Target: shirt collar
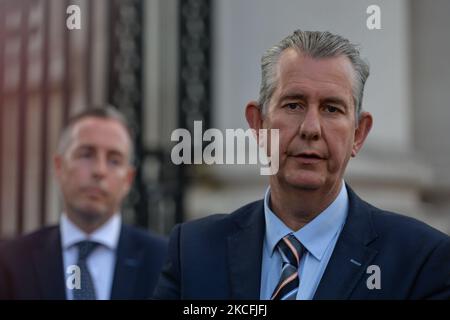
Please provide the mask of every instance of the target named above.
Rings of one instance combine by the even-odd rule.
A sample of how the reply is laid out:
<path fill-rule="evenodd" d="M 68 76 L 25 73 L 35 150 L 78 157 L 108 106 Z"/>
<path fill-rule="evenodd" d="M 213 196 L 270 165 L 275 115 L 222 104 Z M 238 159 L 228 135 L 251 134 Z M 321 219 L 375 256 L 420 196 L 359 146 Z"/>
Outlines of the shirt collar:
<path fill-rule="evenodd" d="M 63 213 L 60 222 L 60 228 L 62 244 L 63 249 L 65 250 L 71 247 L 81 241 L 88 240 L 97 242 L 106 247 L 114 251 L 117 248 L 121 226 L 121 215 L 118 213 L 114 214 L 109 220 L 91 234 L 87 234 L 77 226 Z"/>
<path fill-rule="evenodd" d="M 274 214 L 269 205 L 270 193 L 270 187 L 267 188 L 264 199 L 264 210 L 266 226 L 266 243 L 272 255 L 277 244 L 282 238 L 291 233 L 293 233 L 302 244 L 316 259 L 321 260 L 327 248 L 335 236 L 342 228 L 346 219 L 348 208 L 348 196 L 346 187 L 343 181 L 340 192 L 334 201 L 323 211 L 311 221 L 299 230 L 295 232 L 289 228 Z"/>

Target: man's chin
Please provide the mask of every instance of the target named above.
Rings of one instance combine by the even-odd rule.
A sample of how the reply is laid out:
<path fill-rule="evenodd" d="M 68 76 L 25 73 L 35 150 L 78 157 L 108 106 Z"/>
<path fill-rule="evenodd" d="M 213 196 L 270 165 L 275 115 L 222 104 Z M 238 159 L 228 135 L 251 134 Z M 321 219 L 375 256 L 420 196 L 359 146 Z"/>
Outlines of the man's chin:
<path fill-rule="evenodd" d="M 88 223 L 95 223 L 102 220 L 107 214 L 106 209 L 102 207 L 98 206 L 84 206 L 82 207 L 77 209 L 78 216 Z"/>
<path fill-rule="evenodd" d="M 296 174 L 290 175 L 285 177 L 285 181 L 287 185 L 295 189 L 304 190 L 308 190 L 313 191 L 319 189 L 323 186 L 324 182 L 324 180 L 320 175 L 312 173 L 308 173 L 304 174 Z"/>

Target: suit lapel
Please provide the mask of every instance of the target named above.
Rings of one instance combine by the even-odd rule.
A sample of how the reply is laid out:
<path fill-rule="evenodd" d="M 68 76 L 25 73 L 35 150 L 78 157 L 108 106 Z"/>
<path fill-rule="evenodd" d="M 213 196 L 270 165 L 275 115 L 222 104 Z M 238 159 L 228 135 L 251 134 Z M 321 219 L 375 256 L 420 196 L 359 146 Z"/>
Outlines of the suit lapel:
<path fill-rule="evenodd" d="M 231 299 L 259 299 L 260 295 L 260 285 L 261 273 L 262 253 L 264 234 L 265 230 L 263 208 L 263 201 L 259 201 L 245 212 L 241 215 L 236 217 L 236 222 L 238 226 L 237 232 L 228 237 L 228 248 L 229 264 L 231 287 Z"/>
<path fill-rule="evenodd" d="M 62 250 L 60 233 L 58 226 L 50 229 L 43 240 L 42 247 L 36 247 L 33 251 L 33 257 L 34 267 L 37 277 L 39 286 L 43 299 L 66 299 L 65 284 L 65 274 L 63 266 Z"/>
<path fill-rule="evenodd" d="M 138 268 L 141 263 L 143 251 L 140 245 L 134 241 L 126 226 L 123 225 L 121 231 L 117 251 L 116 263 L 112 288 L 111 293 L 111 299 L 129 299 L 134 296 L 137 278 Z"/>
<path fill-rule="evenodd" d="M 368 247 L 368 244 L 374 240 L 377 236 L 373 228 L 371 221 L 371 208 L 355 194 L 347 184 L 349 199 L 349 208 L 347 220 L 342 231 L 326 269 L 317 289 L 314 298 L 315 300 L 326 299 L 348 299 L 357 284 L 365 273 L 370 263 L 376 255 L 377 251 Z"/>

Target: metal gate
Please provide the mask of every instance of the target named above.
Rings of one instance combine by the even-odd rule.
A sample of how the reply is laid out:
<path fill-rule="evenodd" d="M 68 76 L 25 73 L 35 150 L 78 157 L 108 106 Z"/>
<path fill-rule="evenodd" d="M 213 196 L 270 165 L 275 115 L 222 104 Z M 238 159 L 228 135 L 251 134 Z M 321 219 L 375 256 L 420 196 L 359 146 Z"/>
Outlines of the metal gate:
<path fill-rule="evenodd" d="M 78 30 L 70 30 L 66 27 L 67 9 L 74 1 L 48 0 L 1 0 L 0 5 L 0 237 L 8 237 L 30 231 L 44 225 L 57 222 L 60 211 L 57 190 L 52 175 L 52 155 L 60 131 L 70 115 L 92 105 L 106 100 L 106 80 L 101 76 L 106 70 L 106 63 L 101 63 L 106 52 L 105 45 L 98 44 L 98 40 L 105 36 L 107 28 L 102 26 L 107 22 L 107 16 L 95 14 L 99 11 L 107 11 L 107 1 L 76 1 L 82 9 L 82 28 Z M 93 16 L 101 18 L 94 21 Z"/>

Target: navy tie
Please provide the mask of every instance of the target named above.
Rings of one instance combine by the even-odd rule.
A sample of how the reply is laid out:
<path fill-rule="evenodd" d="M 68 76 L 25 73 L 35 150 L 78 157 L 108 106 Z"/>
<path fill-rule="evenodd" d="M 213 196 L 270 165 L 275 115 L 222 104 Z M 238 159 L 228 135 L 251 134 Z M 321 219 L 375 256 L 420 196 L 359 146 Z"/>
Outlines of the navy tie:
<path fill-rule="evenodd" d="M 299 284 L 300 283 L 298 273 L 299 265 L 304 249 L 304 248 L 294 235 L 289 234 L 278 242 L 277 247 L 281 255 L 283 262 L 281 276 L 279 281 L 271 297 L 272 300 L 295 300 L 297 295 Z"/>
<path fill-rule="evenodd" d="M 92 278 L 87 266 L 87 258 L 92 252 L 99 244 L 95 242 L 91 241 L 82 241 L 77 243 L 78 251 L 78 260 L 77 264 L 80 269 L 80 289 L 73 289 L 73 300 L 96 300 L 96 294 L 95 289 Z"/>

